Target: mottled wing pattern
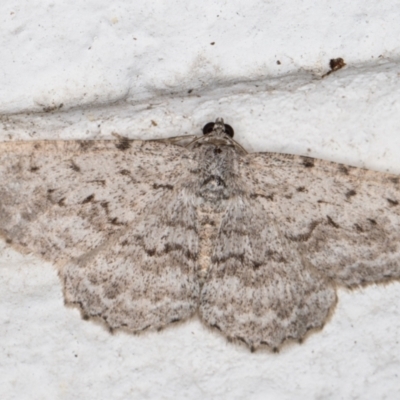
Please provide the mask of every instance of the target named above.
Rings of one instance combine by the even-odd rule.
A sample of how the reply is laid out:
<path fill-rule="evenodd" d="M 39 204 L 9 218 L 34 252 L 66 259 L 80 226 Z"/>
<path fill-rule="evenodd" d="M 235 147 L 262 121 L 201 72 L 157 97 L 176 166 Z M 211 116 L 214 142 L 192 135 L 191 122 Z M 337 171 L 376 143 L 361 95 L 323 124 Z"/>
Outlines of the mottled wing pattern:
<path fill-rule="evenodd" d="M 224 332 L 229 338 L 242 340 L 253 349 L 262 343 L 276 349 L 287 339 L 301 340 L 310 329 L 322 327 L 336 303 L 336 285 L 355 287 L 365 284 L 383 282 L 400 278 L 400 191 L 399 178 L 393 175 L 370 171 L 306 157 L 268 153 L 255 153 L 239 158 L 241 181 L 235 183 L 247 190 L 231 198 L 220 227 L 212 258 L 212 266 L 201 294 L 200 314 L 206 323 Z"/>
<path fill-rule="evenodd" d="M 198 285 L 194 277 L 194 261 L 197 250 L 196 220 L 193 204 L 185 200 L 184 189 L 179 183 L 186 180 L 192 161 L 187 150 L 164 143 L 122 140 L 117 141 L 33 142 L 0 144 L 0 234 L 18 249 L 40 255 L 58 265 L 64 285 L 66 302 L 79 304 L 86 316 L 101 316 L 112 327 L 125 326 L 132 330 L 142 330 L 148 326 L 160 328 L 169 321 L 185 318 L 192 313 L 197 303 Z"/>
<path fill-rule="evenodd" d="M 338 285 L 349 287 L 400 279 L 400 190 L 399 177 L 305 157 L 268 153 L 248 154 L 232 140 L 221 118 L 216 120 L 204 137 L 145 142 L 122 139 L 117 141 L 8 143 L 0 143 L 0 235 L 20 250 L 37 254 L 58 265 L 66 302 L 80 307 L 84 316 L 102 318 L 111 329 L 123 327 L 135 332 L 150 328 L 161 328 L 172 322 L 190 317 L 198 308 L 203 322 L 220 330 L 229 338 L 242 341 L 254 349 L 263 343 L 277 350 L 286 339 L 301 340 L 309 330 L 322 327 L 336 303 L 336 289 Z"/>
<path fill-rule="evenodd" d="M 160 177 L 167 175 L 170 188 L 180 177 L 176 171 L 184 161 L 181 148 L 175 151 L 169 146 L 155 142 L 129 141 L 54 141 L 40 142 L 0 143 L 0 233 L 15 245 L 37 254 L 54 263 L 61 264 L 73 257 L 77 257 L 98 246 L 111 235 L 127 226 L 147 209 L 148 205 L 161 199 L 169 188 Z"/>
<path fill-rule="evenodd" d="M 247 172 L 253 175 L 253 193 L 265 204 L 273 208 L 280 225 L 280 231 L 290 242 L 292 247 L 296 247 L 304 263 L 318 270 L 335 283 L 349 287 L 372 283 L 377 283 L 400 278 L 400 187 L 398 176 L 305 157 L 269 153 L 248 155 L 252 168 Z"/>
<path fill-rule="evenodd" d="M 289 338 L 298 339 L 302 338 L 308 330 L 322 326 L 329 312 L 336 302 L 336 296 L 334 288 L 326 278 L 316 271 L 303 264 L 295 249 L 280 230 L 279 222 L 269 204 L 264 204 L 257 198 L 237 197 L 231 200 L 221 224 L 212 258 L 212 266 L 201 293 L 200 310 L 201 317 L 207 324 L 220 330 L 230 339 L 241 340 L 253 349 L 264 343 L 274 349 L 279 348 L 282 342 Z"/>
<path fill-rule="evenodd" d="M 78 304 L 83 311 L 85 316 L 102 318 L 113 329 L 122 327 L 135 332 L 147 329 L 159 329 L 170 323 L 189 318 L 198 308 L 199 285 L 196 274 L 198 244 L 196 212 L 190 195 L 180 188 L 173 190 L 164 197 L 162 202 L 154 204 L 133 224 L 115 234 L 103 245 L 93 251 L 66 265 L 61 272 L 61 277 L 64 283 L 64 294 L 67 303 Z"/>

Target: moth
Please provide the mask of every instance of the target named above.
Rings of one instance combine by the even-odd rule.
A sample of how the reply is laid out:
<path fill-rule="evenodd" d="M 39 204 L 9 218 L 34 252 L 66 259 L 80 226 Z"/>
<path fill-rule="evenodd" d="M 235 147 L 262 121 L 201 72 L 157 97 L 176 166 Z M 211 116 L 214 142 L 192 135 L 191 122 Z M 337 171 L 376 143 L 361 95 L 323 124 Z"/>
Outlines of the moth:
<path fill-rule="evenodd" d="M 150 329 L 161 329 L 174 322 L 186 320 L 197 314 L 206 325 L 220 331 L 230 340 L 243 342 L 252 350 L 264 345 L 276 351 L 288 340 L 301 341 L 309 331 L 321 329 L 337 303 L 337 287 L 355 288 L 374 283 L 382 283 L 400 279 L 400 185 L 398 176 L 301 156 L 272 153 L 249 153 L 233 139 L 233 129 L 220 118 L 214 123 L 205 124 L 202 136 L 181 137 L 151 141 L 131 140 L 121 137 L 116 140 L 76 141 L 4 142 L 0 144 L 0 234 L 6 242 L 23 253 L 34 253 L 57 266 L 67 305 L 78 306 L 84 318 L 101 318 L 111 331 L 120 328 L 136 333 Z"/>

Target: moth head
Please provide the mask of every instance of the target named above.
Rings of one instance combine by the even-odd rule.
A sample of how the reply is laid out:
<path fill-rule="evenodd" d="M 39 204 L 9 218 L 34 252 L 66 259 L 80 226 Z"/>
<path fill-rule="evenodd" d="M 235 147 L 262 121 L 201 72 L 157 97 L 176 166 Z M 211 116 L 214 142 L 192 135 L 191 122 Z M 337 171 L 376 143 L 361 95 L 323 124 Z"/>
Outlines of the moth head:
<path fill-rule="evenodd" d="M 210 122 L 206 124 L 203 128 L 203 134 L 206 135 L 212 134 L 216 136 L 223 136 L 227 135 L 231 138 L 233 138 L 234 134 L 234 132 L 233 128 L 229 125 L 224 123 L 223 119 L 221 118 L 217 118 L 215 122 Z"/>

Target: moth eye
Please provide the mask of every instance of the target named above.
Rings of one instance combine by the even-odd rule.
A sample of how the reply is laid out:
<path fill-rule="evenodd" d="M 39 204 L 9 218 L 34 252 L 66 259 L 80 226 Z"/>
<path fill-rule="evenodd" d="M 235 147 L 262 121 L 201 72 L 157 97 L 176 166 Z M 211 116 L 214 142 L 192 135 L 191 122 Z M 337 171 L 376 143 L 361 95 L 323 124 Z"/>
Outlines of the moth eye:
<path fill-rule="evenodd" d="M 212 132 L 215 124 L 214 122 L 209 122 L 211 123 L 207 123 L 203 128 L 203 134 L 206 135 Z"/>
<path fill-rule="evenodd" d="M 230 125 L 226 124 L 224 124 L 225 128 L 225 132 L 229 137 L 233 138 L 234 134 L 234 130 L 233 129 Z"/>
<path fill-rule="evenodd" d="M 212 132 L 214 128 L 215 124 L 214 122 L 209 122 L 211 123 L 207 123 L 203 128 L 203 134 L 206 135 Z M 225 132 L 228 136 L 232 138 L 234 135 L 234 131 L 232 127 L 228 124 L 224 124 Z"/>

